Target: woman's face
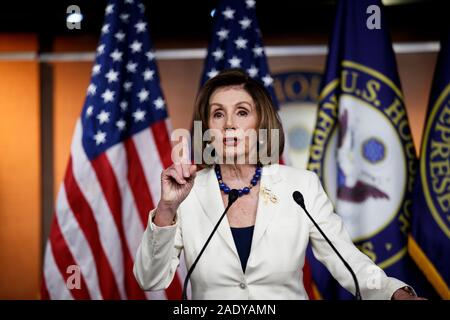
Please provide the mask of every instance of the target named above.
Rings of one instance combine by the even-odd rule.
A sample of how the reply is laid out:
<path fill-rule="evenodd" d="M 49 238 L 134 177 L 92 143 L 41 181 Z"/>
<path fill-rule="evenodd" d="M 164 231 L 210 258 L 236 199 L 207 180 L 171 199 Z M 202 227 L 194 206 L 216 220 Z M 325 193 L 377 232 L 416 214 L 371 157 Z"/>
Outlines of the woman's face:
<path fill-rule="evenodd" d="M 251 96 L 240 86 L 229 86 L 216 89 L 210 97 L 209 104 L 210 112 L 208 122 L 209 129 L 213 129 L 214 139 L 212 143 L 217 155 L 225 162 L 229 164 L 230 158 L 238 164 L 249 163 L 256 163 L 256 158 L 249 158 L 249 154 L 256 156 L 257 135 L 258 115 L 255 104 Z"/>

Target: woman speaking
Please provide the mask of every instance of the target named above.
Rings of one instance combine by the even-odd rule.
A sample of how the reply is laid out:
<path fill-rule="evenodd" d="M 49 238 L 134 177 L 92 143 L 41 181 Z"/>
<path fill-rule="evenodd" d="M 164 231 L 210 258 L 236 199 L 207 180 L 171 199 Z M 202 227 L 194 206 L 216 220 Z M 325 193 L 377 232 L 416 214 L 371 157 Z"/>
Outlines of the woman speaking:
<path fill-rule="evenodd" d="M 333 212 L 332 204 L 325 193 L 317 176 L 312 172 L 279 165 L 274 162 L 283 151 L 284 139 L 281 123 L 273 107 L 270 96 L 263 86 L 240 70 L 226 70 L 209 80 L 200 91 L 195 105 L 195 121 L 201 121 L 202 136 L 211 136 L 209 143 L 202 143 L 203 169 L 198 171 L 196 166 L 184 163 L 176 163 L 161 173 L 161 198 L 156 208 L 150 212 L 148 224 L 137 252 L 134 267 L 134 274 L 140 286 L 145 290 L 161 290 L 167 288 L 174 277 L 182 250 L 188 268 L 193 264 L 228 204 L 230 191 L 237 197 L 205 249 L 191 277 L 192 299 L 308 299 L 301 279 L 307 245 L 311 243 L 315 257 L 322 262 L 341 285 L 351 292 L 355 292 L 356 286 L 349 271 L 310 219 L 292 197 L 293 191 L 300 191 L 304 198 L 304 204 L 312 217 L 354 272 L 358 280 L 362 299 L 418 299 L 411 288 L 401 281 L 389 277 L 366 256 L 355 247 L 345 229 L 339 216 Z"/>

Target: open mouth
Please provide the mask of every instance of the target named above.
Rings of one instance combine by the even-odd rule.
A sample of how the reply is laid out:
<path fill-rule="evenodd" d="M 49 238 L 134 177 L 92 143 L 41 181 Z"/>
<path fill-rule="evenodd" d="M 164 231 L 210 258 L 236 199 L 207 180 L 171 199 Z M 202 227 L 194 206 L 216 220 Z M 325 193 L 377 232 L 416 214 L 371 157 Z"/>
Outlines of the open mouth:
<path fill-rule="evenodd" d="M 239 139 L 236 137 L 227 137 L 223 138 L 223 144 L 226 146 L 235 146 L 239 143 Z"/>

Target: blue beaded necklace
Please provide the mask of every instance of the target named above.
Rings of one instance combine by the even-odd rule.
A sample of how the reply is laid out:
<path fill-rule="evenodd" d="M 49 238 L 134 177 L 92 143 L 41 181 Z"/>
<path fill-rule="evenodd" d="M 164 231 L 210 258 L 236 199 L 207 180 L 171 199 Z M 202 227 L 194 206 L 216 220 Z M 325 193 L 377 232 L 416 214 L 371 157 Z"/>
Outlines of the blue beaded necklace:
<path fill-rule="evenodd" d="M 261 176 L 262 167 L 259 165 L 257 165 L 254 176 L 253 177 L 248 186 L 241 189 L 237 189 L 240 197 L 249 193 L 252 188 L 257 185 L 259 180 L 260 180 Z M 215 166 L 215 170 L 216 176 L 218 180 L 220 189 L 226 194 L 228 194 L 231 190 L 224 182 L 221 175 L 220 166 L 216 164 Z"/>

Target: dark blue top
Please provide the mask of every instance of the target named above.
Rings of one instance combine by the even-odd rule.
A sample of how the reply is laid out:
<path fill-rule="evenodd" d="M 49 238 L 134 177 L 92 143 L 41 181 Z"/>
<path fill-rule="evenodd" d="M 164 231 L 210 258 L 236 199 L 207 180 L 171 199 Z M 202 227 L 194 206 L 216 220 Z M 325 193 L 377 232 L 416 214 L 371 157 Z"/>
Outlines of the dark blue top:
<path fill-rule="evenodd" d="M 254 226 L 249 226 L 251 227 L 237 228 L 230 227 L 234 240 L 240 259 L 243 272 L 245 273 L 247 263 L 250 252 L 253 234 Z"/>

